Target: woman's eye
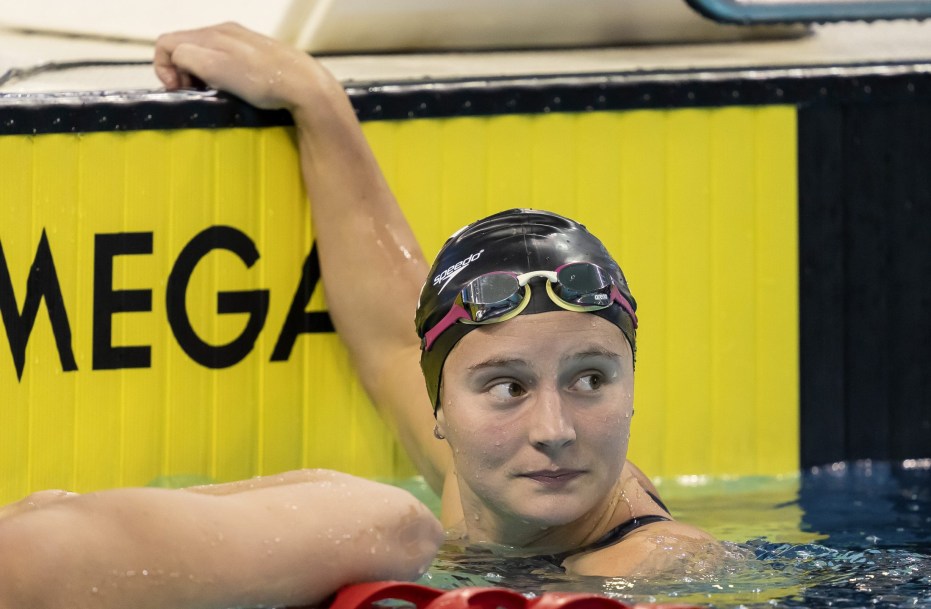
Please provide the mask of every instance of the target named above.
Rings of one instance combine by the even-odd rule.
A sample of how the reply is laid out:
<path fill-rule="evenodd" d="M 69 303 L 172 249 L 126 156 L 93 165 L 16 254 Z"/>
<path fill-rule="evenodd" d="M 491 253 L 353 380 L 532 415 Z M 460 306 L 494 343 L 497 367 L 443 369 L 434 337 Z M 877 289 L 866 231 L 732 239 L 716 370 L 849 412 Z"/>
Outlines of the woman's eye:
<path fill-rule="evenodd" d="M 515 381 L 508 381 L 495 384 L 489 389 L 489 393 L 494 397 L 500 399 L 511 399 L 523 396 L 526 392 L 525 388 Z"/>
<path fill-rule="evenodd" d="M 590 373 L 582 376 L 578 378 L 574 385 L 577 390 L 584 391 L 595 391 L 601 388 L 603 384 L 603 376 L 598 373 Z"/>

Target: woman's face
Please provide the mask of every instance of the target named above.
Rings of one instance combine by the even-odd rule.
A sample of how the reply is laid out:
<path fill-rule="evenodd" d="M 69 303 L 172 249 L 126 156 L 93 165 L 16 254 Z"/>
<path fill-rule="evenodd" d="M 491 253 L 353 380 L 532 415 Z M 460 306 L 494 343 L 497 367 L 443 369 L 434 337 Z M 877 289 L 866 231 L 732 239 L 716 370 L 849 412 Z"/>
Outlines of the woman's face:
<path fill-rule="evenodd" d="M 477 517 L 483 511 L 492 511 L 497 517 L 545 527 L 570 523 L 608 502 L 626 459 L 632 410 L 633 366 L 631 349 L 622 332 L 610 322 L 588 313 L 549 312 L 517 317 L 504 323 L 487 325 L 469 333 L 451 350 L 444 367 L 438 425 L 452 447 L 464 509 Z"/>

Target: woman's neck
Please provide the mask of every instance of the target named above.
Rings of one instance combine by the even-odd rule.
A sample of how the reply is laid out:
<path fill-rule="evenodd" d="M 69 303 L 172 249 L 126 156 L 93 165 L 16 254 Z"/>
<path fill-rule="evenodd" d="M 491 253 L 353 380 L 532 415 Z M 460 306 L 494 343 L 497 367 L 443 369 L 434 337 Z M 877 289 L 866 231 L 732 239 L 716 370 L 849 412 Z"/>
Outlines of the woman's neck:
<path fill-rule="evenodd" d="M 619 480 L 602 501 L 576 519 L 564 524 L 548 525 L 526 520 L 515 514 L 502 513 L 492 509 L 466 487 L 460 489 L 460 499 L 462 511 L 462 522 L 453 526 L 451 532 L 458 534 L 469 542 L 478 544 L 489 543 L 509 547 L 522 553 L 541 554 L 557 553 L 581 547 L 594 542 L 619 523 L 632 518 L 632 508 L 626 496 L 624 480 Z"/>

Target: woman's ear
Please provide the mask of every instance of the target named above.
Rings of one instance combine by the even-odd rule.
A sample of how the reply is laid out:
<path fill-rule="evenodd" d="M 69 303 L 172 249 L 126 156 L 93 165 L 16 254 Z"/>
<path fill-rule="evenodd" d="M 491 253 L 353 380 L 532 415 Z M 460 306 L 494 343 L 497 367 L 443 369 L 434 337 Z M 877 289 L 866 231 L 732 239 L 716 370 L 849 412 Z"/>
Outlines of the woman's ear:
<path fill-rule="evenodd" d="M 433 433 L 435 438 L 442 440 L 446 438 L 446 433 L 445 414 L 441 406 L 439 407 L 435 413 L 436 422 Z"/>

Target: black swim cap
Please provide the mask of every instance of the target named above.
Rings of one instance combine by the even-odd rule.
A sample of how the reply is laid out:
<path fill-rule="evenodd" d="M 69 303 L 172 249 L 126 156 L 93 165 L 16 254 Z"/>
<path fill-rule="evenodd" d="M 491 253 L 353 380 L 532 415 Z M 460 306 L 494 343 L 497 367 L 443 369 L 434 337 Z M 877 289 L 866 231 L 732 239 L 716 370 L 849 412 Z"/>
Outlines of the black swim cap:
<path fill-rule="evenodd" d="M 581 224 L 554 213 L 527 209 L 511 209 L 479 220 L 461 229 L 448 239 L 438 254 L 422 289 L 415 320 L 418 335 L 422 340 L 421 365 L 429 395 L 435 411 L 439 406 L 439 391 L 442 369 L 449 352 L 464 335 L 480 326 L 456 322 L 440 334 L 428 351 L 423 349 L 425 334 L 442 320 L 452 307 L 459 292 L 476 277 L 495 271 L 507 271 L 519 274 L 542 270 L 553 270 L 562 265 L 574 262 L 587 262 L 597 265 L 609 273 L 619 291 L 635 311 L 636 305 L 621 269 L 600 241 Z M 591 312 L 617 325 L 626 337 L 634 354 L 636 343 L 636 323 L 620 305 L 614 305 Z M 532 290 L 531 304 L 521 314 L 563 310 L 538 290 Z"/>

